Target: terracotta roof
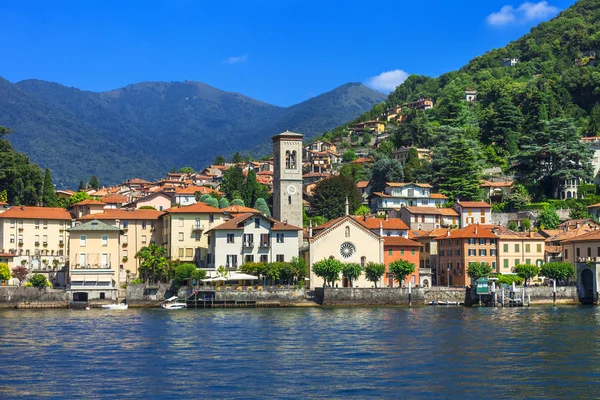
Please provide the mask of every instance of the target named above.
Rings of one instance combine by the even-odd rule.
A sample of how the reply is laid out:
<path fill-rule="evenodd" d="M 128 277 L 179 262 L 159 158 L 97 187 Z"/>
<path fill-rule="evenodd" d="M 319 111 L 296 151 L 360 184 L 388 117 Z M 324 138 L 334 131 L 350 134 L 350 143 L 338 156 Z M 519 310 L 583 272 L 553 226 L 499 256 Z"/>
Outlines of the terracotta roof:
<path fill-rule="evenodd" d="M 302 177 L 305 179 L 307 178 L 318 177 L 327 178 L 331 176 L 331 174 L 325 173 L 311 172 L 313 173 L 308 173 L 303 175 Z"/>
<path fill-rule="evenodd" d="M 544 229 L 545 230 L 541 230 L 539 231 L 547 237 L 550 237 L 558 235 L 561 231 L 562 230 L 554 229 L 556 230 Z"/>
<path fill-rule="evenodd" d="M 133 178 L 125 182 L 125 184 L 151 184 L 152 182 L 139 178 Z"/>
<path fill-rule="evenodd" d="M 415 241 L 399 236 L 387 236 L 385 237 L 384 238 L 384 245 L 387 246 L 403 246 L 422 247 L 423 245 Z"/>
<path fill-rule="evenodd" d="M 72 205 L 71 207 L 75 206 L 86 205 L 104 205 L 106 204 L 101 201 L 93 199 L 86 199 Z"/>
<path fill-rule="evenodd" d="M 187 187 L 178 187 L 175 189 L 175 193 L 178 194 L 186 194 L 193 195 L 197 192 L 198 192 L 202 194 L 209 194 L 213 192 L 215 192 L 219 194 L 223 194 L 213 189 L 215 188 L 211 188 L 203 186 L 189 186 Z"/>
<path fill-rule="evenodd" d="M 345 220 L 353 221 L 355 223 L 360 227 L 367 233 L 373 237 L 380 238 L 378 234 L 374 232 L 370 229 L 358 219 L 354 218 L 354 216 L 342 216 L 329 221 L 315 228 L 313 228 L 314 234 L 312 239 L 319 239 L 323 235 L 324 235 L 327 230 L 339 224 Z"/>
<path fill-rule="evenodd" d="M 509 239 L 530 240 L 545 240 L 545 237 L 540 234 L 536 232 L 515 232 L 510 230 L 505 227 L 494 227 L 494 233 L 500 237 L 498 238 L 505 239 Z"/>
<path fill-rule="evenodd" d="M 256 174 L 258 175 L 272 175 L 274 174 L 273 171 L 272 171 L 264 170 L 266 171 L 261 171 Z"/>
<path fill-rule="evenodd" d="M 0 214 L 0 218 L 26 219 L 59 220 L 71 220 L 72 218 L 71 214 L 62 208 L 43 207 L 25 206 L 16 206 L 8 209 L 4 212 Z"/>
<path fill-rule="evenodd" d="M 593 241 L 600 241 L 600 230 L 593 230 L 593 231 L 575 236 L 562 241 L 562 243 L 576 242 Z"/>
<path fill-rule="evenodd" d="M 599 225 L 593 219 L 589 218 L 584 218 L 586 219 L 574 219 L 568 220 L 562 223 L 558 226 L 559 228 L 570 227 L 580 225 L 578 226 L 589 225 L 593 225 L 591 226 Z"/>
<path fill-rule="evenodd" d="M 15 254 L 0 252 L 0 257 L 9 258 L 13 258 L 17 256 L 16 254 Z"/>
<path fill-rule="evenodd" d="M 455 204 L 457 204 L 464 208 L 492 208 L 490 207 L 492 206 L 485 202 L 481 201 L 472 201 L 460 202 L 460 201 Z"/>
<path fill-rule="evenodd" d="M 430 193 L 430 198 L 433 199 L 448 199 L 448 197 L 440 193 L 432 193 L 431 195 Z"/>
<path fill-rule="evenodd" d="M 403 187 L 412 185 L 417 186 L 423 188 L 431 188 L 433 187 L 429 184 L 423 183 L 412 183 L 410 182 L 406 183 L 390 182 L 386 182 L 386 186 L 387 185 L 391 187 Z"/>
<path fill-rule="evenodd" d="M 600 207 L 600 203 L 596 203 L 598 204 L 595 204 L 587 206 L 587 208 L 593 208 Z"/>
<path fill-rule="evenodd" d="M 510 187 L 513 185 L 513 181 L 493 182 L 491 182 L 486 180 L 482 180 L 481 182 L 481 186 L 484 187 Z"/>
<path fill-rule="evenodd" d="M 117 220 L 115 219 L 124 220 L 156 220 L 165 212 L 156 210 L 144 209 L 105 209 L 103 213 L 89 214 L 78 219 L 83 220 L 92 220 L 96 219 L 101 220 Z"/>
<path fill-rule="evenodd" d="M 121 194 L 108 194 L 104 196 L 103 195 L 102 200 L 103 202 L 109 204 L 124 204 L 129 202 L 129 197 Z"/>
<path fill-rule="evenodd" d="M 366 227 L 371 230 L 379 229 L 381 223 L 383 229 L 392 230 L 407 230 L 410 228 L 399 218 L 391 218 L 385 219 L 373 217 L 369 217 L 365 218 L 360 216 L 353 216 L 353 218 Z"/>
<path fill-rule="evenodd" d="M 360 189 L 368 187 L 368 185 L 370 181 L 359 181 L 358 183 L 357 181 L 356 187 Z"/>
<path fill-rule="evenodd" d="M 393 196 L 380 192 L 374 192 L 369 196 L 374 197 L 379 197 L 390 198 Z"/>
<path fill-rule="evenodd" d="M 7 204 L 6 202 L 0 202 L 0 206 L 3 206 Z"/>
<path fill-rule="evenodd" d="M 224 222 L 224 223 L 212 228 L 208 232 L 214 230 L 240 230 L 244 228 L 244 222 L 253 217 L 257 215 L 253 213 L 243 213 L 228 221 Z M 302 231 L 304 228 L 297 227 L 290 224 L 285 223 L 260 215 L 260 217 L 267 220 L 271 222 L 271 230 L 285 230 Z"/>
<path fill-rule="evenodd" d="M 64 189 L 62 190 L 56 190 L 56 193 L 60 192 L 72 195 L 76 193 L 76 192 L 70 190 Z"/>
<path fill-rule="evenodd" d="M 440 215 L 457 217 L 460 214 L 456 210 L 449 208 L 424 207 L 423 207 L 409 206 L 404 207 L 409 213 L 414 214 L 425 214 Z"/>
<path fill-rule="evenodd" d="M 594 230 L 589 226 L 580 226 L 579 228 L 562 231 L 556 235 L 546 239 L 546 242 L 561 242 L 582 235 L 586 234 Z"/>
<path fill-rule="evenodd" d="M 260 213 L 260 211 L 256 209 L 244 206 L 235 205 L 231 205 L 229 206 L 221 209 L 222 212 L 226 212 L 231 214 L 250 213 L 254 214 L 255 213 Z"/>
<path fill-rule="evenodd" d="M 199 202 L 188 206 L 184 206 L 180 207 L 181 206 L 172 207 L 166 210 L 166 212 L 171 213 L 222 213 L 222 210 L 208 205 L 204 203 Z"/>
<path fill-rule="evenodd" d="M 496 239 L 499 237 L 493 233 L 490 229 L 474 224 L 463 228 L 454 230 L 451 230 L 449 235 L 446 233 L 435 238 L 436 240 L 445 239 L 476 238 L 491 238 Z"/>
<path fill-rule="evenodd" d="M 545 252 L 548 253 L 560 253 L 562 250 L 562 246 L 550 246 L 546 245 L 545 248 Z"/>
<path fill-rule="evenodd" d="M 371 158 L 361 157 L 353 161 L 350 162 L 354 164 L 369 163 L 373 162 L 375 161 Z"/>
<path fill-rule="evenodd" d="M 423 238 L 428 237 L 430 236 L 428 231 L 420 230 L 409 230 L 408 235 L 409 239 L 419 238 Z M 443 233 L 444 232 L 440 233 L 443 234 Z"/>

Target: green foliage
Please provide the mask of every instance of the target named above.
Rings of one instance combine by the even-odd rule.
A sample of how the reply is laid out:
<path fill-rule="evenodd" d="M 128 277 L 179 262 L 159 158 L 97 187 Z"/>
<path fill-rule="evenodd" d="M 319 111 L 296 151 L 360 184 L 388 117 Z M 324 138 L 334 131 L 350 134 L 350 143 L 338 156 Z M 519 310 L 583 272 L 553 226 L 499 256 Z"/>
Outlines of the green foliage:
<path fill-rule="evenodd" d="M 271 217 L 271 213 L 269 208 L 266 202 L 263 198 L 257 198 L 254 204 L 254 208 L 267 217 Z"/>
<path fill-rule="evenodd" d="M 354 281 L 359 278 L 363 271 L 363 270 L 362 266 L 358 263 L 343 263 L 342 269 L 341 271 L 342 275 L 350 281 L 350 285 L 352 288 L 353 284 L 353 280 Z"/>
<path fill-rule="evenodd" d="M 384 190 L 387 182 L 403 182 L 404 178 L 404 173 L 403 168 L 399 161 L 391 158 L 382 157 L 375 161 L 372 167 L 372 192 L 380 192 Z"/>
<path fill-rule="evenodd" d="M 156 283 L 154 282 L 168 279 L 168 264 L 166 256 L 167 253 L 164 247 L 152 243 L 147 246 L 142 247 L 135 256 L 139 261 L 140 265 L 138 271 L 144 282 Z"/>
<path fill-rule="evenodd" d="M 308 275 L 308 269 L 304 258 L 297 257 L 293 257 L 289 264 L 289 269 L 291 277 L 299 282 L 303 282 L 304 278 Z"/>
<path fill-rule="evenodd" d="M 8 264 L 4 263 L 0 263 L 0 281 L 4 280 L 5 281 L 9 280 L 11 276 L 11 272 L 8 266 Z"/>
<path fill-rule="evenodd" d="M 338 175 L 321 181 L 316 184 L 313 194 L 309 199 L 310 207 L 310 211 L 312 215 L 318 215 L 328 219 L 335 218 L 344 215 L 346 199 L 348 199 L 350 213 L 354 212 L 360 205 L 362 200 L 359 192 L 354 182 L 351 178 L 342 175 Z"/>
<path fill-rule="evenodd" d="M 219 201 L 211 196 L 210 196 L 203 201 L 203 202 L 208 205 L 215 208 L 219 208 Z"/>
<path fill-rule="evenodd" d="M 6 139 L 0 139 L 0 190 L 6 190 L 7 196 L 7 202 L 13 205 L 23 205 L 30 206 L 37 205 L 42 199 L 42 189 L 44 176 L 41 169 L 36 165 L 31 163 L 28 157 L 21 153 L 16 152 L 11 145 Z"/>
<path fill-rule="evenodd" d="M 521 285 L 523 282 L 523 278 L 517 275 L 507 274 L 496 274 L 492 276 L 498 279 L 497 283 L 498 285 L 505 284 L 509 286 L 512 285 L 513 281 L 517 285 Z"/>
<path fill-rule="evenodd" d="M 530 230 L 532 225 L 530 220 L 528 219 L 523 219 L 521 222 L 521 227 L 523 231 L 528 231 Z"/>
<path fill-rule="evenodd" d="M 328 283 L 333 286 L 335 282 L 341 278 L 339 276 L 344 264 L 340 261 L 335 259 L 324 259 L 313 264 L 312 269 L 315 274 L 320 277 L 323 278 L 324 282 L 323 286 L 325 287 Z"/>
<path fill-rule="evenodd" d="M 69 204 L 72 205 L 73 205 L 82 201 L 85 200 L 91 199 L 91 196 L 85 192 L 77 192 L 69 198 Z"/>
<path fill-rule="evenodd" d="M 348 163 L 357 159 L 358 158 L 354 149 L 350 149 L 343 153 L 343 155 L 342 158 L 344 162 Z"/>
<path fill-rule="evenodd" d="M 152 206 L 142 206 L 138 208 L 140 209 L 155 210 L 156 210 L 156 208 Z"/>
<path fill-rule="evenodd" d="M 0 202 L 4 202 L 4 203 L 8 202 L 8 197 L 6 189 L 0 191 Z"/>
<path fill-rule="evenodd" d="M 220 187 L 220 190 L 225 193 L 228 199 L 234 199 L 234 192 L 240 190 L 244 184 L 245 178 L 242 169 L 238 166 L 232 166 L 226 170 L 223 176 L 223 180 Z"/>
<path fill-rule="evenodd" d="M 256 173 L 253 169 L 249 169 L 245 181 L 241 189 L 241 195 L 244 203 L 250 205 L 255 203 L 259 197 L 265 199 L 268 195 L 268 190 L 266 186 L 261 184 L 257 182 Z"/>
<path fill-rule="evenodd" d="M 434 153 L 433 160 L 433 169 L 435 173 L 434 181 L 439 188 L 440 192 L 452 199 L 467 200 L 481 200 L 483 196 L 483 191 L 480 186 L 481 174 L 481 166 L 477 151 L 477 147 L 474 142 L 458 136 L 452 136 L 446 146 L 441 144 Z"/>
<path fill-rule="evenodd" d="M 34 274 L 29 278 L 28 283 L 30 283 L 32 287 L 40 288 L 45 287 L 50 287 L 52 286 L 50 282 L 48 282 L 45 275 L 36 273 L 37 274 Z"/>
<path fill-rule="evenodd" d="M 538 217 L 538 226 L 543 229 L 557 229 L 560 224 L 560 218 L 553 207 L 549 206 L 543 209 L 540 213 Z"/>
<path fill-rule="evenodd" d="M 552 262 L 543 264 L 540 270 L 539 275 L 551 279 L 558 281 L 566 281 L 576 276 L 576 271 L 574 265 L 568 262 Z"/>
<path fill-rule="evenodd" d="M 182 263 L 175 266 L 175 272 L 174 277 L 172 283 L 173 289 L 176 290 L 181 286 L 187 283 L 191 279 L 193 274 L 196 270 L 195 264 L 187 263 Z"/>
<path fill-rule="evenodd" d="M 267 268 L 266 269 L 266 264 L 262 263 L 257 263 L 251 262 L 253 263 L 244 263 L 240 268 L 241 272 L 247 274 L 253 275 L 258 277 L 259 279 L 263 276 L 265 275 Z"/>
<path fill-rule="evenodd" d="M 196 192 L 195 195 L 197 201 L 200 202 L 205 203 L 206 200 L 212 197 L 210 194 L 200 194 L 200 192 Z"/>
<path fill-rule="evenodd" d="M 204 279 L 206 279 L 207 273 L 205 270 L 196 268 L 191 275 L 192 280 L 196 282 L 196 284 L 197 284 Z"/>
<path fill-rule="evenodd" d="M 385 272 L 385 265 L 380 263 L 368 262 L 365 268 L 365 278 L 369 281 L 373 283 L 376 288 L 378 283 Z"/>
<path fill-rule="evenodd" d="M 360 164 L 352 163 L 347 163 L 342 165 L 339 171 L 341 175 L 347 176 L 354 180 L 354 182 L 365 181 L 370 180 L 371 176 L 371 171 Z"/>
<path fill-rule="evenodd" d="M 229 200 L 228 202 L 227 198 L 224 197 L 220 199 L 218 204 L 219 206 L 219 208 L 225 208 L 229 206 Z"/>
<path fill-rule="evenodd" d="M 178 172 L 184 174 L 191 174 L 195 172 L 194 168 L 187 166 L 179 169 Z"/>
<path fill-rule="evenodd" d="M 100 184 L 98 179 L 97 176 L 93 175 L 89 180 L 87 184 L 87 187 L 90 188 L 97 190 L 100 188 Z"/>
<path fill-rule="evenodd" d="M 525 206 L 531 202 L 531 197 L 528 192 L 524 185 L 519 184 L 515 184 L 512 189 L 511 193 L 506 197 L 506 201 L 510 209 L 518 211 L 523 209 Z"/>
<path fill-rule="evenodd" d="M 511 270 L 519 276 L 524 279 L 525 283 L 527 284 L 529 280 L 538 275 L 541 269 L 535 265 L 529 264 L 518 264 Z"/>
<path fill-rule="evenodd" d="M 230 203 L 231 206 L 245 206 L 244 201 L 242 199 L 234 198 Z"/>
<path fill-rule="evenodd" d="M 219 155 L 215 157 L 215 161 L 214 159 L 213 165 L 225 165 L 226 161 L 225 157 L 221 155 Z"/>
<path fill-rule="evenodd" d="M 583 204 L 579 202 L 576 202 L 571 208 L 569 214 L 569 218 L 572 219 L 581 219 L 590 218 L 590 214 L 588 212 L 587 207 Z"/>
<path fill-rule="evenodd" d="M 45 173 L 43 186 L 42 193 L 42 201 L 45 207 L 58 207 L 58 200 L 53 183 L 50 171 L 47 167 Z"/>
<path fill-rule="evenodd" d="M 394 143 L 390 140 L 385 140 L 379 144 L 379 146 L 376 151 L 378 155 L 383 157 L 392 158 L 393 153 L 395 149 L 395 147 Z"/>
<path fill-rule="evenodd" d="M 404 168 L 404 178 L 406 182 L 417 182 L 418 178 L 417 177 L 417 173 L 421 167 L 421 162 L 418 156 L 418 152 L 416 148 L 412 147 L 409 150 L 408 156 L 405 163 Z"/>
<path fill-rule="evenodd" d="M 244 160 L 243 156 L 238 152 L 235 152 L 232 157 L 231 160 L 231 162 L 235 164 L 243 162 Z"/>
<path fill-rule="evenodd" d="M 362 205 L 359 208 L 354 211 L 353 215 L 362 216 L 369 215 L 371 212 L 370 208 L 368 206 Z"/>
<path fill-rule="evenodd" d="M 468 270 L 467 275 L 471 278 L 473 282 L 482 277 L 487 277 L 491 274 L 492 270 L 491 266 L 484 262 L 473 262 L 468 264 Z"/>
<path fill-rule="evenodd" d="M 407 276 L 413 273 L 416 268 L 415 264 L 410 262 L 406 260 L 397 260 L 392 262 L 388 265 L 389 271 L 395 275 L 395 280 L 401 284 L 403 283 Z"/>
<path fill-rule="evenodd" d="M 12 276 L 18 280 L 19 280 L 19 285 L 22 285 L 26 278 L 29 272 L 27 268 L 23 265 L 19 265 L 12 268 Z"/>

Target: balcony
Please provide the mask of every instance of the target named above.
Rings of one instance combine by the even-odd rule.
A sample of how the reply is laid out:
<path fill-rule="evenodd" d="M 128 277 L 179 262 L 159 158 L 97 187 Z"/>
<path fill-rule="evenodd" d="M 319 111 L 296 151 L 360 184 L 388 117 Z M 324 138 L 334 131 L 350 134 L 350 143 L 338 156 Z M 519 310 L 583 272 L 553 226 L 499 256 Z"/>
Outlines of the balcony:
<path fill-rule="evenodd" d="M 261 248 L 270 248 L 271 246 L 270 247 L 270 242 L 261 242 L 260 245 Z"/>
<path fill-rule="evenodd" d="M 192 228 L 192 232 L 203 231 L 204 229 L 204 225 L 194 225 Z"/>
<path fill-rule="evenodd" d="M 254 242 L 243 242 L 243 247 L 246 248 L 253 248 L 254 246 Z"/>
<path fill-rule="evenodd" d="M 430 268 L 419 268 L 419 274 L 432 274 L 432 269 Z"/>
<path fill-rule="evenodd" d="M 121 244 L 123 245 L 121 246 L 125 248 L 128 247 L 128 242 L 124 242 Z"/>
<path fill-rule="evenodd" d="M 75 269 L 110 269 L 112 265 L 108 264 L 87 264 L 83 265 L 79 264 L 74 264 L 72 268 Z"/>

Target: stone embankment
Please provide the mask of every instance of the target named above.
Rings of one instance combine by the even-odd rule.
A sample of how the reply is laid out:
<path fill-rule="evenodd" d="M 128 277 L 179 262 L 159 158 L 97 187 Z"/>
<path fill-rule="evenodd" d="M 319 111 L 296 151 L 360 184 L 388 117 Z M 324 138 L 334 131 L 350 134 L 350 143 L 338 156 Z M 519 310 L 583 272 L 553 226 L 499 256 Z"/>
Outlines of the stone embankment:
<path fill-rule="evenodd" d="M 0 286 L 0 308 L 67 308 L 69 304 L 69 295 L 66 291 L 57 289 L 28 287 L 8 286 Z"/>
<path fill-rule="evenodd" d="M 408 306 L 409 302 L 409 290 L 406 288 L 315 288 L 315 296 L 317 303 L 327 306 L 366 306 L 403 305 Z M 452 288 L 434 287 L 429 289 L 419 288 L 412 288 L 411 301 L 412 305 L 429 304 L 432 302 L 464 302 L 465 298 L 465 288 Z"/>

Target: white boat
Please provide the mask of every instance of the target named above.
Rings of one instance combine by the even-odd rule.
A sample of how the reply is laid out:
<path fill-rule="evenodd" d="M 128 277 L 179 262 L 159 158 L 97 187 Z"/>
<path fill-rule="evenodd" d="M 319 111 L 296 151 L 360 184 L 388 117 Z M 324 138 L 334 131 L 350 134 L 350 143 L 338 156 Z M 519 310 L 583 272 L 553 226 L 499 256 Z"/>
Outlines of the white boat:
<path fill-rule="evenodd" d="M 113 310 L 126 310 L 128 309 L 128 305 L 125 303 L 121 303 L 119 304 L 106 304 L 101 306 L 102 309 Z"/>
<path fill-rule="evenodd" d="M 174 296 L 170 298 L 165 300 L 161 305 L 162 308 L 171 310 L 187 308 L 187 304 L 186 303 L 178 302 L 178 296 Z"/>

